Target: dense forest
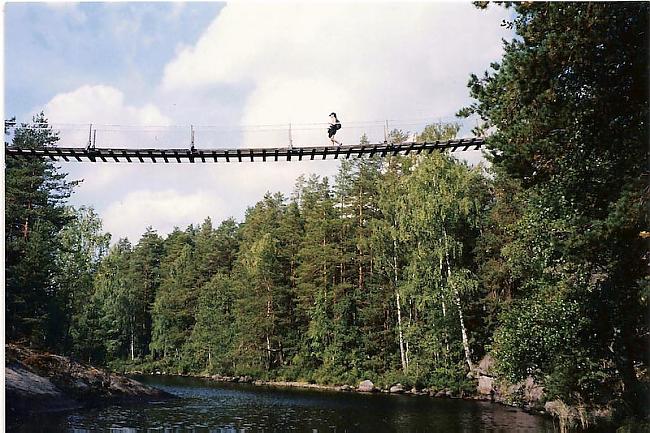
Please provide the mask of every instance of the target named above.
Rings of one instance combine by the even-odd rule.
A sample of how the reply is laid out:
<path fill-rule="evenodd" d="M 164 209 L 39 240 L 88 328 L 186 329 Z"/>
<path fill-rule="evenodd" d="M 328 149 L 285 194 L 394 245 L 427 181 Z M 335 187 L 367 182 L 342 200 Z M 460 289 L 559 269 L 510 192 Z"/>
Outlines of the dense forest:
<path fill-rule="evenodd" d="M 126 239 L 112 240 L 93 208 L 72 208 L 67 201 L 75 186 L 51 161 L 8 158 L 5 163 L 5 298 L 7 339 L 70 354 L 88 362 L 122 368 L 125 364 L 152 371 L 232 374 L 323 383 L 355 383 L 362 379 L 470 391 L 477 386 L 471 377 L 479 360 L 489 353 L 495 360 L 499 377 L 512 383 L 530 376 L 545 387 L 546 397 L 574 404 L 611 405 L 624 415 L 643 415 L 647 409 L 648 317 L 650 282 L 648 275 L 648 3 L 527 3 L 509 5 L 516 13 L 510 25 L 518 37 L 506 43 L 503 58 L 482 75 L 470 77 L 469 90 L 476 103 L 459 111 L 459 116 L 478 116 L 482 121 L 475 132 L 488 137 L 487 166 L 471 167 L 446 153 L 343 160 L 335 178 L 299 177 L 290 196 L 268 193 L 248 210 L 242 223 L 231 219 L 216 224 L 208 218 L 162 237 L 150 227 L 135 244 Z M 40 115 L 41 128 L 17 128 L 12 144 L 28 149 L 56 144 L 57 135 Z M 433 124 L 418 133 L 418 140 L 447 139 L 459 133 L 457 124 Z M 403 142 L 410 131 L 391 132 L 390 142 Z"/>

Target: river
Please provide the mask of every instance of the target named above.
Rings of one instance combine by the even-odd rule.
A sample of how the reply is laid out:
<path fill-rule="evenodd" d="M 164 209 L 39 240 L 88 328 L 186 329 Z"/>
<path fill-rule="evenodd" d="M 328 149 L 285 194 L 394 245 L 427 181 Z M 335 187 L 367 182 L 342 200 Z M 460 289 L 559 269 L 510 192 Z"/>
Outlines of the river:
<path fill-rule="evenodd" d="M 31 417 L 25 424 L 9 432 L 68 432 L 79 433 L 102 432 L 118 433 L 155 432 L 193 433 L 288 432 L 326 433 L 363 432 L 375 433 L 392 432 L 438 432 L 445 433 L 464 432 L 554 432 L 551 420 L 516 409 L 496 404 L 455 399 L 439 399 L 423 396 L 363 394 L 296 389 L 257 387 L 253 385 L 219 383 L 197 378 L 147 376 L 136 379 L 176 395 L 178 399 L 153 404 L 115 405 L 89 409 L 69 414 Z"/>

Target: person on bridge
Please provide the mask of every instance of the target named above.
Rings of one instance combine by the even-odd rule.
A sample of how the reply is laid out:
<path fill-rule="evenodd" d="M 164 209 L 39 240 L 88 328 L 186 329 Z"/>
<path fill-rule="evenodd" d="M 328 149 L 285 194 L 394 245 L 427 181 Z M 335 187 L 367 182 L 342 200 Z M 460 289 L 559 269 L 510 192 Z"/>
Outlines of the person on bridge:
<path fill-rule="evenodd" d="M 332 112 L 329 117 L 330 117 L 330 125 L 328 129 L 328 136 L 332 142 L 332 144 L 336 144 L 340 146 L 341 146 L 341 143 L 337 141 L 333 138 L 336 133 L 340 128 L 341 130 L 341 124 L 339 120 L 338 120 L 335 112 Z"/>

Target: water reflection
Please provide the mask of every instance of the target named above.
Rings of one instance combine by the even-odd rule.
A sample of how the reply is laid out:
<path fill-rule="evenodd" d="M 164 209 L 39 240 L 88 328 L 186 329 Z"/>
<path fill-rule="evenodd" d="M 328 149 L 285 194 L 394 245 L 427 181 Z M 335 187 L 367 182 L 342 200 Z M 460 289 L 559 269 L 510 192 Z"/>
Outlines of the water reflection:
<path fill-rule="evenodd" d="M 500 432 L 553 432 L 552 423 L 546 419 L 517 410 L 490 403 L 408 396 L 366 395 L 305 390 L 261 388 L 249 385 L 220 384 L 199 379 L 168 377 L 145 377 L 141 380 L 179 396 L 176 400 L 152 404 L 96 408 L 62 416 L 36 417 L 7 431 L 13 432 L 132 433 L 235 433 L 279 432 L 334 433 L 359 432 L 379 433 L 386 432 L 443 432 L 447 433 Z"/>

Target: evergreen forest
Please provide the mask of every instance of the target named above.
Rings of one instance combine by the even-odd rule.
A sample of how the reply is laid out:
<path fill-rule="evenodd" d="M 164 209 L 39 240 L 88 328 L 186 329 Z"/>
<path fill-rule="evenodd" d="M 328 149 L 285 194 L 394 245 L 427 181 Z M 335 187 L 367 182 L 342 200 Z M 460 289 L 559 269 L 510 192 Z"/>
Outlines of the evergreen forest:
<path fill-rule="evenodd" d="M 647 417 L 650 277 L 648 247 L 648 3 L 505 3 L 513 12 L 512 28 L 518 37 L 504 42 L 505 54 L 484 73 L 469 77 L 468 90 L 475 103 L 459 109 L 458 116 L 480 118 L 475 134 L 487 137 L 486 164 L 471 166 L 447 153 L 342 160 L 336 177 L 300 176 L 290 195 L 270 192 L 249 207 L 243 220 L 215 221 L 197 214 L 196 223 L 162 236 L 151 227 L 138 239 L 112 239 L 93 208 L 68 205 L 76 184 L 53 161 L 9 157 L 5 162 L 5 338 L 115 369 L 151 372 L 236 375 L 327 384 L 356 384 L 361 380 L 473 393 L 476 388 L 474 372 L 486 354 L 494 359 L 497 378 L 512 384 L 530 377 L 544 386 L 547 400 L 559 399 L 569 405 L 613 406 L 620 417 Z M 55 145 L 59 137 L 41 113 L 38 128 L 17 127 L 11 143 L 26 149 Z M 392 130 L 388 140 L 399 144 L 415 131 L 420 142 L 457 137 L 459 123 L 433 123 L 421 131 Z M 476 3 L 479 8 L 499 6 Z"/>

